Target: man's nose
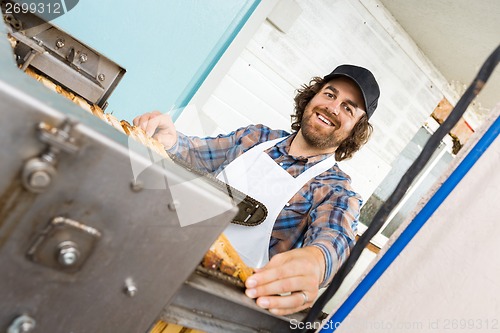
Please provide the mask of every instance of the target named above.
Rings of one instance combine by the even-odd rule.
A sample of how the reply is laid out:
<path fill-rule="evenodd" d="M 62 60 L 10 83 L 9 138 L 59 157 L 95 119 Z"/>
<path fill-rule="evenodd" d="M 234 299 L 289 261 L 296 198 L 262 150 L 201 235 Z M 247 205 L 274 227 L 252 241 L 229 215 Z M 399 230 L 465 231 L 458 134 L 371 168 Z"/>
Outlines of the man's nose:
<path fill-rule="evenodd" d="M 339 112 L 340 103 L 336 101 L 332 101 L 327 107 L 327 110 L 328 112 L 337 116 L 338 115 L 340 111 Z"/>

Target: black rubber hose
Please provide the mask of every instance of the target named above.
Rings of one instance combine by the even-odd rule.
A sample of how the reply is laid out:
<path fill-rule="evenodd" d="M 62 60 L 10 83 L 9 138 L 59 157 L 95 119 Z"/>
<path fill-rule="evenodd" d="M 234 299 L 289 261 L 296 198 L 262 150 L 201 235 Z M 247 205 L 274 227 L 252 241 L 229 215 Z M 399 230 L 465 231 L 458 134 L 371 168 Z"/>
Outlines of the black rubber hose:
<path fill-rule="evenodd" d="M 444 137 L 455 125 L 461 118 L 467 108 L 474 98 L 478 95 L 498 63 L 500 59 L 500 44 L 487 59 L 481 68 L 475 79 L 462 96 L 448 117 L 430 138 L 417 158 L 408 169 L 393 192 L 388 199 L 381 207 L 375 215 L 370 225 L 360 238 L 352 250 L 350 255 L 337 272 L 329 286 L 314 304 L 304 319 L 302 323 L 312 323 L 318 319 L 324 307 L 337 291 L 348 274 L 352 269 L 366 246 L 383 225 L 390 213 L 400 201 L 417 175 L 421 172 Z M 314 332 L 314 330 L 304 329 L 299 332 Z M 304 325 L 301 327 L 308 327 L 308 325 Z M 309 327 L 314 327 L 314 325 L 309 325 Z"/>

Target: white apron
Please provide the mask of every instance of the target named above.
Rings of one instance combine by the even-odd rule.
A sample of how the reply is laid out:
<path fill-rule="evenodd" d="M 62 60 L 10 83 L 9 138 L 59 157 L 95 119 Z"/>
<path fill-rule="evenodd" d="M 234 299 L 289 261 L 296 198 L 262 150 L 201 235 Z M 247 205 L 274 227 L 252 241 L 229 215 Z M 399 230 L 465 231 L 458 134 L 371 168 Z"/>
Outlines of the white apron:
<path fill-rule="evenodd" d="M 263 203 L 267 208 L 268 214 L 265 220 L 259 226 L 246 226 L 231 224 L 223 231 L 243 260 L 248 266 L 258 268 L 264 266 L 269 260 L 269 244 L 274 224 L 281 211 L 292 197 L 311 179 L 332 167 L 335 162 L 334 155 L 320 162 L 303 172 L 295 178 L 274 161 L 265 151 L 279 142 L 288 138 L 286 137 L 265 142 L 257 145 L 235 159 L 216 177 L 220 180 L 226 182 L 233 187 Z"/>

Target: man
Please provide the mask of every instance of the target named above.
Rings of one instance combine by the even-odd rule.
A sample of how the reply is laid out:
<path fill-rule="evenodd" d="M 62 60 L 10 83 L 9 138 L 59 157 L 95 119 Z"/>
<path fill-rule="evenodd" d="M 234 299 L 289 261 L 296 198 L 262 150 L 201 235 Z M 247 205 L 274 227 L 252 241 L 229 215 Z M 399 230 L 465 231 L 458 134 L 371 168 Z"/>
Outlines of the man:
<path fill-rule="evenodd" d="M 355 241 L 355 232 L 362 198 L 350 188 L 350 178 L 340 170 L 335 162 L 350 158 L 370 137 L 372 128 L 368 121 L 378 105 L 379 87 L 371 72 L 366 69 L 351 65 L 342 65 L 323 78 L 316 77 L 306 86 L 299 90 L 295 98 L 295 113 L 292 117 L 292 134 L 279 130 L 274 130 L 262 125 L 252 125 L 215 138 L 205 138 L 189 137 L 177 132 L 169 116 L 156 112 L 148 113 L 134 119 L 134 125 L 139 126 L 163 144 L 167 150 L 202 170 L 209 172 L 263 203 L 268 209 L 268 216 L 261 225 L 254 227 L 231 225 L 224 231 L 246 263 L 256 268 L 256 273 L 246 281 L 246 295 L 256 299 L 257 305 L 279 315 L 289 314 L 311 306 L 318 294 L 319 288 L 328 285 L 336 271 L 347 257 Z"/>

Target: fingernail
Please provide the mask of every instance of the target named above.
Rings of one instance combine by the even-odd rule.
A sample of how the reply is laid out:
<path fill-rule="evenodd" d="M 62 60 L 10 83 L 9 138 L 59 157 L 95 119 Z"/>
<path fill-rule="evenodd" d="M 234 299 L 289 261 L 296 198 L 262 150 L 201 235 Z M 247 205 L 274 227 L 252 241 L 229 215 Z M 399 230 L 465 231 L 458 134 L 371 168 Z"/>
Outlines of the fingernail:
<path fill-rule="evenodd" d="M 251 298 L 254 298 L 255 297 L 257 292 L 256 289 L 246 289 L 246 295 Z"/>
<path fill-rule="evenodd" d="M 269 300 L 265 298 L 260 298 L 262 299 L 259 299 L 257 303 L 260 307 L 264 308 L 268 308 L 269 306 Z"/>
<path fill-rule="evenodd" d="M 251 278 L 247 279 L 247 280 L 245 284 L 247 288 L 252 288 L 256 286 L 257 285 L 257 281 L 254 279 Z"/>

